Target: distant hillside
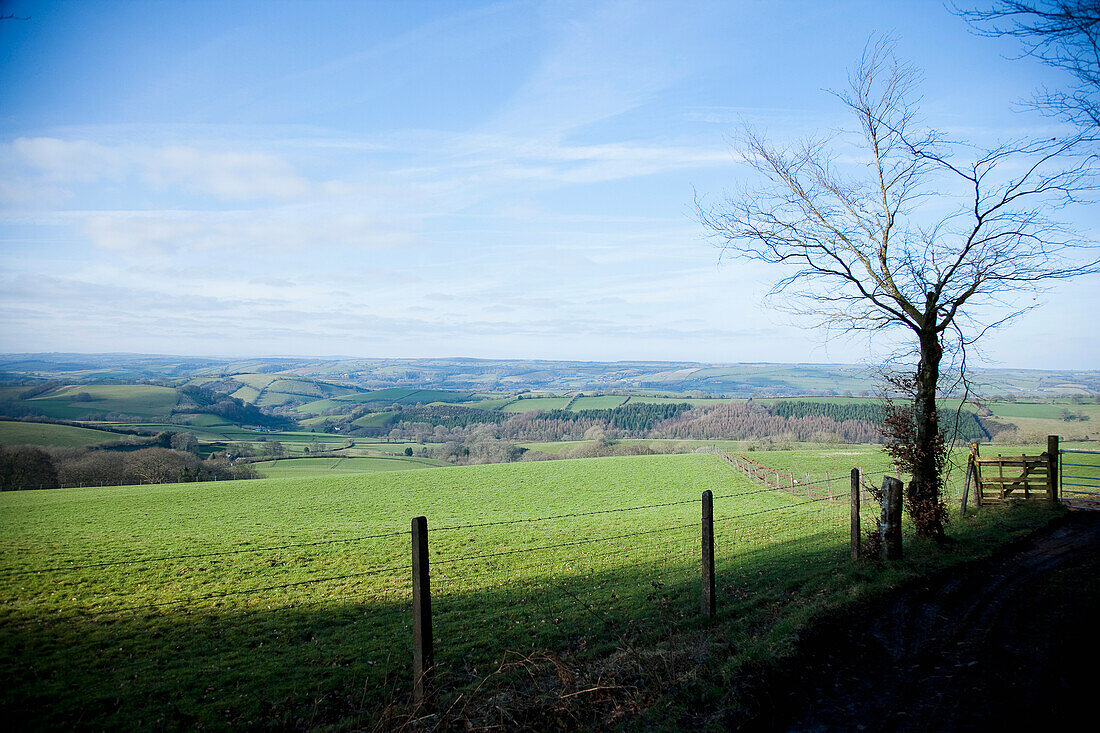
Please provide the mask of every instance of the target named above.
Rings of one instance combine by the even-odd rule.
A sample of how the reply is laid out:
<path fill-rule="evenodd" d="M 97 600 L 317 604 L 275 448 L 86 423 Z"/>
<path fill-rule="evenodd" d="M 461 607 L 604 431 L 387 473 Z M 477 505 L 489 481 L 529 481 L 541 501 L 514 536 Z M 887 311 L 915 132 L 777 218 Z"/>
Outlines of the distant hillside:
<path fill-rule="evenodd" d="M 528 389 L 558 392 L 623 390 L 736 397 L 786 397 L 816 395 L 874 395 L 879 387 L 874 369 L 858 365 L 745 363 L 739 364 L 706 364 L 690 362 L 599 362 L 524 360 L 434 359 L 315 359 L 281 358 L 238 360 L 203 359 L 184 357 L 112 354 L 0 354 L 0 381 L 25 383 L 29 380 L 51 380 L 66 384 L 133 383 L 148 380 L 173 387 L 188 383 L 226 393 L 257 406 L 301 405 L 360 392 L 400 388 L 485 393 L 513 393 Z M 1100 395 L 1100 370 L 1065 370 L 975 369 L 970 374 L 983 396 L 1025 396 Z"/>

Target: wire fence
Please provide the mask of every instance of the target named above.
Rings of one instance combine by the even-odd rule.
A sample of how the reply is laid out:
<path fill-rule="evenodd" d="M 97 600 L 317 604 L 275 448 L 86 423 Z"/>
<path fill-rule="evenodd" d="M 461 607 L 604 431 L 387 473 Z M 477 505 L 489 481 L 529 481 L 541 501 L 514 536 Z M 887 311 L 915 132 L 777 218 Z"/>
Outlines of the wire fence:
<path fill-rule="evenodd" d="M 722 453 L 724 460 L 743 473 L 774 489 L 811 498 L 840 499 L 847 495 L 847 476 L 841 473 L 831 473 L 827 471 L 813 475 L 808 472 L 798 473 L 792 470 L 782 470 L 764 465 L 743 455 Z"/>
<path fill-rule="evenodd" d="M 439 646 L 438 671 L 459 685 L 478 676 L 509 650 L 572 649 L 641 636 L 698 616 L 700 587 L 700 497 L 535 516 L 429 526 L 432 613 Z M 0 583 L 38 583 L 38 597 L 0 603 L 0 619 L 9 630 L 93 624 L 178 623 L 182 614 L 219 627 L 259 615 L 278 627 L 297 628 L 309 618 L 341 619 L 309 633 L 318 653 L 344 659 L 353 640 L 356 655 L 378 666 L 356 672 L 370 680 L 399 680 L 404 689 L 411 687 L 411 673 L 405 666 L 412 644 L 413 582 L 410 578 L 408 529 L 349 536 L 94 561 L 80 560 L 0 571 Z M 769 479 L 755 462 L 725 459 L 750 479 L 713 493 L 714 565 L 718 578 L 719 608 L 732 607 L 754 593 L 788 593 L 792 583 L 807 582 L 846 559 L 849 476 L 824 472 L 796 477 L 792 471 L 773 471 Z M 162 644 L 194 647 L 173 625 Z"/>

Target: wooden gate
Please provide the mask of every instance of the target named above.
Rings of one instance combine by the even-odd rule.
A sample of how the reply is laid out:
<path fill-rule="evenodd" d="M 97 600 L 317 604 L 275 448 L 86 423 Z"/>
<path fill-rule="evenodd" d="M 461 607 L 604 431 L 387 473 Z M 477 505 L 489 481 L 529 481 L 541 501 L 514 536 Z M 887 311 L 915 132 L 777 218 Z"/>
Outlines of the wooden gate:
<path fill-rule="evenodd" d="M 1048 450 L 1037 456 L 1009 456 L 983 457 L 972 455 L 978 504 L 992 504 L 1014 499 L 1039 499 L 1054 501 L 1058 500 L 1057 463 L 1059 454 L 1057 437 L 1052 435 L 1048 441 Z"/>

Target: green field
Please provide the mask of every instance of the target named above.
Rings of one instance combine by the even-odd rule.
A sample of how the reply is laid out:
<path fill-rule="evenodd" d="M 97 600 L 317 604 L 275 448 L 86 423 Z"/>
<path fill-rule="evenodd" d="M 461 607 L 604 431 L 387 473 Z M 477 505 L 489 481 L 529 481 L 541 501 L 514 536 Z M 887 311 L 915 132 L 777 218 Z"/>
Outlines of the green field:
<path fill-rule="evenodd" d="M 166 417 L 179 400 L 175 389 L 150 385 L 71 385 L 53 390 L 45 394 L 25 401 L 26 405 L 37 409 L 49 417 L 59 419 L 80 420 L 91 414 L 116 413 L 141 417 Z"/>
<path fill-rule="evenodd" d="M 199 414 L 186 414 L 178 415 L 178 417 L 186 422 L 186 425 L 204 427 L 210 427 L 228 425 L 225 418 L 211 414 L 197 413 Z"/>
<path fill-rule="evenodd" d="M 267 387 L 267 392 L 275 392 L 301 396 L 306 397 L 323 397 L 324 391 L 318 383 L 310 381 L 297 379 L 286 379 L 282 378 L 274 381 Z M 345 393 L 351 390 L 344 390 Z"/>
<path fill-rule="evenodd" d="M 491 398 L 470 400 L 459 403 L 462 406 L 488 410 L 500 409 L 508 404 L 516 401 L 514 397 L 493 397 Z"/>
<path fill-rule="evenodd" d="M 250 386 L 258 391 L 267 387 L 278 378 L 276 375 L 268 374 L 234 374 L 231 379 L 242 384 Z"/>
<path fill-rule="evenodd" d="M 334 399 L 323 399 L 309 402 L 300 405 L 295 408 L 298 412 L 311 415 L 319 416 L 325 411 L 334 407 L 343 407 L 347 405 L 347 401 L 338 401 Z"/>
<path fill-rule="evenodd" d="M 1088 416 L 1090 420 L 1100 420 L 1100 405 L 1094 404 L 1073 404 L 1063 401 L 1055 403 L 999 402 L 992 402 L 987 404 L 995 416 L 1006 418 L 1033 418 L 1061 420 L 1065 411 L 1076 414 L 1082 414 Z"/>
<path fill-rule="evenodd" d="M 446 562 L 484 549 L 534 547 L 557 542 L 595 530 L 623 532 L 694 518 L 697 505 L 527 525 L 519 535 L 507 527 L 445 532 L 440 527 L 547 515 L 696 497 L 703 488 L 728 489 L 741 480 L 713 457 L 672 457 L 578 461 L 555 465 L 513 464 L 319 478 L 136 487 L 91 491 L 12 492 L 0 498 L 0 598 L 0 657 L 4 669 L 29 682 L 0 692 L 6 710 L 17 700 L 46 724 L 76 720 L 126 727 L 161 716 L 174 721 L 277 723 L 295 719 L 319 704 L 322 719 L 343 715 L 348 701 L 364 698 L 373 709 L 387 696 L 387 674 L 406 683 L 407 638 L 405 604 L 408 595 L 407 526 L 412 515 L 426 514 L 433 529 L 439 633 L 449 640 L 442 657 L 453 671 L 470 652 L 486 664 L 510 646 L 557 640 L 582 628 L 571 618 L 568 627 L 542 628 L 547 575 L 606 572 L 626 562 L 667 558 L 663 550 L 613 542 L 594 554 L 580 552 L 509 555 L 504 562 Z M 202 558 L 178 556 L 331 541 L 325 544 Z M 11 576 L 16 571 L 122 561 L 127 564 Z M 695 521 L 680 534 L 687 573 Z M 44 704 L 74 689 L 82 690 L 70 708 Z M 247 589 L 306 582 L 288 588 L 215 598 Z M 638 616 L 637 599 L 616 615 L 625 620 Z M 485 648 L 481 639 L 496 626 L 500 644 Z M 394 536 L 346 543 L 339 540 L 394 532 Z M 351 576 L 390 567 L 379 575 Z M 139 562 L 152 556 L 178 559 Z M 39 671 L 27 677 L 26 664 Z"/>
<path fill-rule="evenodd" d="M 812 501 L 761 488 L 713 455 L 679 455 L 513 464 L 294 479 L 6 493 L 0 496 L 0 663 L 5 679 L 0 705 L 28 728 L 373 727 L 391 701 L 404 699 L 409 687 L 409 520 L 417 514 L 427 515 L 432 559 L 433 619 L 444 703 L 490 673 L 506 655 L 556 649 L 580 664 L 621 650 L 655 648 L 676 634 L 721 670 L 787 650 L 798 627 L 814 615 L 906 575 L 900 566 L 875 580 L 847 560 L 847 502 Z M 719 617 L 702 636 L 697 635 L 699 494 L 706 488 L 715 492 Z M 989 520 L 952 523 L 959 541 L 952 553 L 929 555 L 927 547 L 910 539 L 909 551 L 925 565 L 956 561 L 966 553 L 991 551 L 981 532 L 986 523 L 1018 532 L 1043 518 L 1026 514 L 988 513 Z M 848 466 L 856 456 L 758 454 L 778 461 Z"/>
<path fill-rule="evenodd" d="M 273 392 L 269 390 L 264 392 L 255 402 L 256 405 L 264 407 L 277 407 L 293 401 L 299 401 L 313 399 L 310 397 L 305 397 L 292 394 L 277 392 Z"/>
<path fill-rule="evenodd" d="M 231 397 L 242 400 L 247 403 L 254 403 L 254 402 L 260 394 L 260 390 L 255 387 L 248 385 L 244 385 L 230 394 Z"/>
<path fill-rule="evenodd" d="M 626 397 L 618 395 L 606 395 L 602 396 L 583 396 L 576 399 L 570 408 L 574 412 L 582 410 L 599 409 L 612 409 L 617 407 L 622 404 Z"/>
<path fill-rule="evenodd" d="M 383 402 L 389 404 L 401 402 L 420 390 L 413 388 L 390 388 L 386 389 L 344 395 L 333 399 L 343 402 Z"/>
<path fill-rule="evenodd" d="M 22 444 L 44 446 L 73 447 L 94 445 L 124 440 L 129 436 L 110 432 L 58 424 L 12 421 L 0 421 L 0 445 L 10 446 Z"/>
<path fill-rule="evenodd" d="M 1024 439 L 1034 442 L 1042 440 L 1046 434 L 1059 434 L 1066 440 L 1078 440 L 1095 439 L 1100 433 L 1100 405 L 1095 403 L 1083 404 L 1074 404 L 1067 401 L 1046 403 L 1026 402 L 991 402 L 987 404 L 997 420 L 1015 426 L 1017 433 L 1011 439 Z M 1067 415 L 1074 419 L 1066 420 Z"/>
<path fill-rule="evenodd" d="M 500 408 L 504 412 L 522 413 L 537 410 L 544 410 L 563 409 L 570 402 L 570 398 L 566 397 L 538 397 L 526 399 L 518 400 L 509 403 Z"/>
<path fill-rule="evenodd" d="M 718 398 L 699 398 L 679 397 L 657 396 L 632 396 L 630 400 L 627 404 L 638 403 L 661 404 L 676 404 L 687 403 L 693 405 L 709 405 L 726 403 L 731 400 Z"/>
<path fill-rule="evenodd" d="M 363 427 L 371 427 L 384 425 L 386 421 L 393 417 L 393 413 L 387 412 L 381 412 L 379 413 L 370 413 L 354 420 L 351 424 Z"/>
<path fill-rule="evenodd" d="M 581 440 L 577 441 L 561 441 L 551 442 L 525 443 L 521 444 L 522 447 L 531 450 L 551 454 L 558 454 L 567 449 L 572 447 L 590 444 L 593 441 L 586 441 Z"/>
<path fill-rule="evenodd" d="M 265 461 L 251 464 L 263 478 L 301 478 L 327 476 L 342 474 L 369 473 L 422 469 L 450 465 L 443 462 L 430 459 L 406 457 L 327 457 L 325 458 L 298 458 L 287 460 Z"/>

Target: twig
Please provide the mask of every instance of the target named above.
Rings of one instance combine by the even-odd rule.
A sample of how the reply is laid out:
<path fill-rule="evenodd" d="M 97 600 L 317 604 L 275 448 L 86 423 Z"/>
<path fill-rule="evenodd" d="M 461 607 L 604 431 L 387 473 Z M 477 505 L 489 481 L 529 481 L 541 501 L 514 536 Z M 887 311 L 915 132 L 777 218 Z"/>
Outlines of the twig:
<path fill-rule="evenodd" d="M 577 691 L 563 695 L 561 695 L 559 699 L 563 699 L 587 693 L 597 691 L 607 690 L 624 689 L 622 686 L 613 685 L 605 686 L 598 686 L 587 689 L 578 691 Z"/>

